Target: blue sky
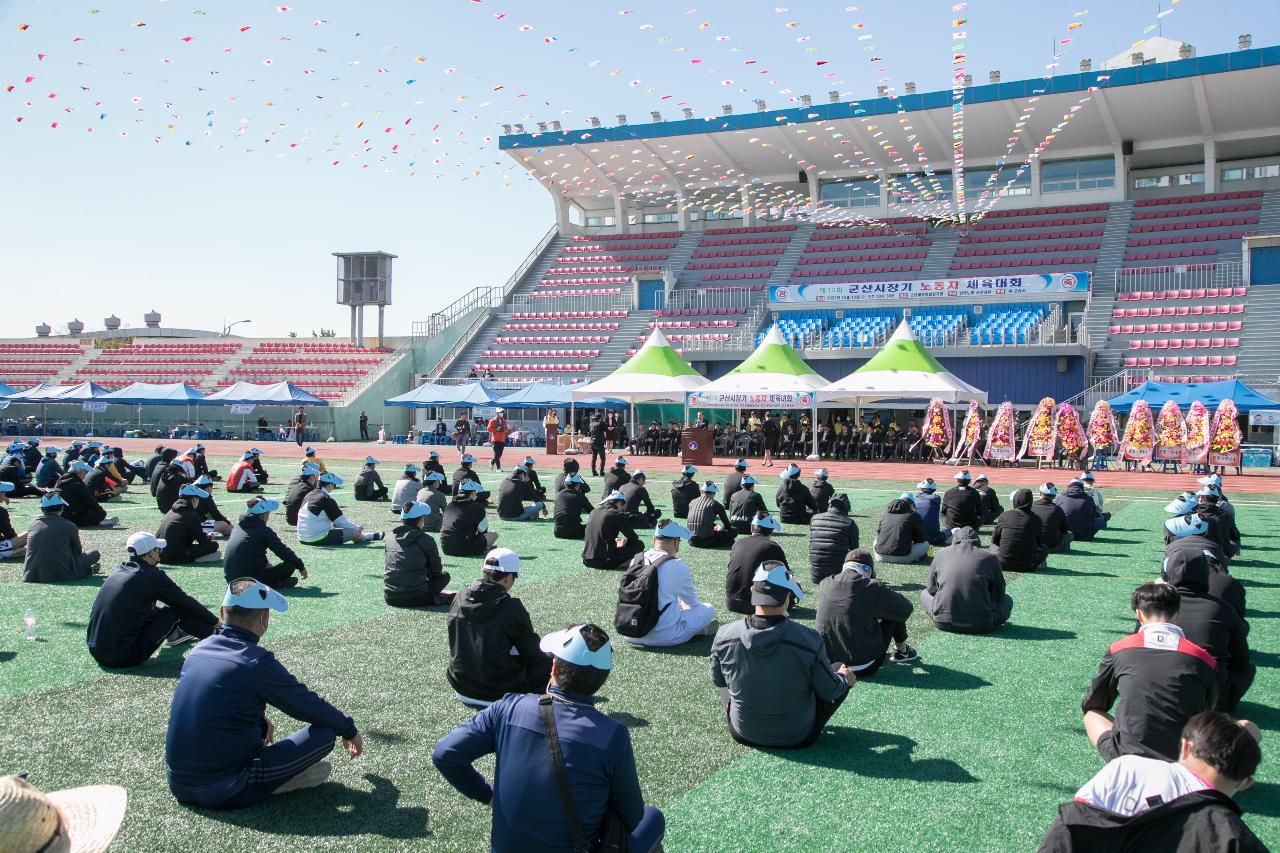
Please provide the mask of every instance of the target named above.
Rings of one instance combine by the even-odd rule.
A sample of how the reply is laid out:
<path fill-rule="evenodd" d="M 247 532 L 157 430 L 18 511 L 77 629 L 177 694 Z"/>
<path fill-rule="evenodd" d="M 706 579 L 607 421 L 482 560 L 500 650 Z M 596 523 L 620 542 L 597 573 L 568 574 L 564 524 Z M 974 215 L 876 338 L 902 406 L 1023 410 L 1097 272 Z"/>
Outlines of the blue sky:
<path fill-rule="evenodd" d="M 780 108 L 799 95 L 838 89 L 852 98 L 873 96 L 878 81 L 915 81 L 923 91 L 949 87 L 953 18 L 963 16 L 968 68 L 979 83 L 996 67 L 1006 80 L 1042 76 L 1060 38 L 1063 71 L 1122 52 L 1159 18 L 1165 36 L 1192 42 L 1201 55 L 1235 50 L 1237 34 L 1249 32 L 1256 46 L 1280 43 L 1280 26 L 1271 3 L 1197 0 L 1105 3 L 975 1 L 956 14 L 951 2 L 765 3 L 743 0 L 585 3 L 494 0 L 315 2 L 307 0 L 14 0 L 0 5 L 0 189 L 0 244 L 10 299 L 0 318 L 0 336 L 27 336 L 43 320 L 56 326 L 77 317 L 96 329 L 111 312 L 136 325 L 149 308 L 162 312 L 165 325 L 216 330 L 223 320 L 254 319 L 240 334 L 273 336 L 347 324 L 346 310 L 334 305 L 334 251 L 380 249 L 398 254 L 388 334 L 407 334 L 412 323 L 478 285 L 501 285 L 553 222 L 551 197 L 496 148 L 501 123 L 561 120 L 567 128 L 623 112 L 642 122 L 654 108 L 673 119 L 686 104 L 705 116 L 726 102 L 745 112 L 757 96 Z"/>

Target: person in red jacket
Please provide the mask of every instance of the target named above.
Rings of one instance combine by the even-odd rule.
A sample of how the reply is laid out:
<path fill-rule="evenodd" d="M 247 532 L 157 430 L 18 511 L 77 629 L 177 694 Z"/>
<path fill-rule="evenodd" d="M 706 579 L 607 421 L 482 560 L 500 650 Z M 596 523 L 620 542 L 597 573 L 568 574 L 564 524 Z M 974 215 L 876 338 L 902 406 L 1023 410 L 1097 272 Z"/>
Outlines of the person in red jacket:
<path fill-rule="evenodd" d="M 255 457 L 251 450 L 242 454 L 241 459 L 231 467 L 225 482 L 227 492 L 235 493 L 261 492 L 262 487 L 258 482 L 255 474 L 253 464 Z"/>

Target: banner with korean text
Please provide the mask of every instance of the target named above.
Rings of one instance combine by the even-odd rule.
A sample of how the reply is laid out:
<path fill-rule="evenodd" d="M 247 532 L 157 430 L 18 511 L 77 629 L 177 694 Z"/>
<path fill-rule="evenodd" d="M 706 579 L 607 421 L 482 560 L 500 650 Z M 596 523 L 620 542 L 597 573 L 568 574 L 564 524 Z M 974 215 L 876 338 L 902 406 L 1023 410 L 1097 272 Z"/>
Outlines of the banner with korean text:
<path fill-rule="evenodd" d="M 912 280 L 845 283 L 823 283 L 773 286 L 769 287 L 769 303 L 772 308 L 784 309 L 790 306 L 805 307 L 819 305 L 835 307 L 876 300 L 895 299 L 955 299 L 966 300 L 985 297 L 1043 297 L 1064 296 L 1085 297 L 1089 287 L 1089 273 L 1083 272 L 970 277 L 928 280 Z"/>
<path fill-rule="evenodd" d="M 811 409 L 814 405 L 814 395 L 810 392 L 780 392 L 776 393 L 762 392 L 712 392 L 692 391 L 686 393 L 686 405 L 692 410 L 700 408 L 717 409 L 735 409 L 798 410 Z"/>

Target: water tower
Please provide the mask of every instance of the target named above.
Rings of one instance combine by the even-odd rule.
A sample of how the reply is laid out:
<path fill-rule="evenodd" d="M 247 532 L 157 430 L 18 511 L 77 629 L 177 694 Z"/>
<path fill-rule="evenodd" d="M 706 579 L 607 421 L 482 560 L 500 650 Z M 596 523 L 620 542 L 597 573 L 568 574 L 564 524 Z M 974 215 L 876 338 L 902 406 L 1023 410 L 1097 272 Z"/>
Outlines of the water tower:
<path fill-rule="evenodd" d="M 363 308 L 368 305 L 376 305 L 378 309 L 378 346 L 383 347 L 384 329 L 384 308 L 391 302 L 392 262 L 397 256 L 377 250 L 377 252 L 333 253 L 337 260 L 337 303 L 351 307 L 351 340 L 353 344 L 363 345 Z"/>

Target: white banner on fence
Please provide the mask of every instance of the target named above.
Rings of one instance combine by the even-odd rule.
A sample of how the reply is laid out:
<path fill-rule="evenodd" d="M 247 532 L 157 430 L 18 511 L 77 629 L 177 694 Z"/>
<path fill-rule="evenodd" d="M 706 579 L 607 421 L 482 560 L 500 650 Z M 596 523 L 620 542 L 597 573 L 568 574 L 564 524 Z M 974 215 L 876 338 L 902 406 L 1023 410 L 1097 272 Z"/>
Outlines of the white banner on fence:
<path fill-rule="evenodd" d="M 86 401 L 82 403 L 82 411 L 93 413 L 104 413 L 107 409 L 108 403 L 104 401 Z"/>
<path fill-rule="evenodd" d="M 1051 296 L 1057 294 L 1068 294 L 1082 297 L 1088 292 L 1089 276 L 1087 272 L 970 277 L 929 280 L 912 280 L 847 283 L 831 283 L 773 286 L 769 287 L 769 302 L 772 307 L 823 305 L 837 306 L 874 300 L 995 297 L 1004 296 Z"/>
<path fill-rule="evenodd" d="M 810 392 L 788 392 L 778 393 L 754 392 L 726 393 L 694 391 L 686 393 L 686 404 L 691 409 L 703 408 L 738 409 L 811 409 L 814 404 L 814 395 Z"/>
<path fill-rule="evenodd" d="M 233 404 L 229 406 L 230 413 L 234 415 L 248 415 L 254 410 L 255 406 L 254 404 Z"/>
<path fill-rule="evenodd" d="M 1254 410 L 1249 413 L 1248 419 L 1250 426 L 1275 426 L 1280 425 L 1280 410 Z"/>

